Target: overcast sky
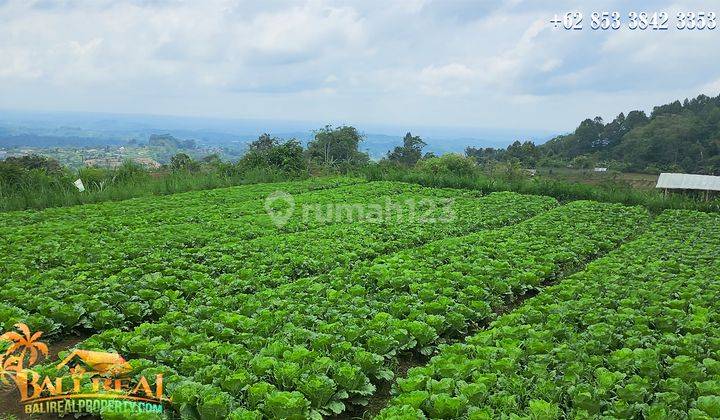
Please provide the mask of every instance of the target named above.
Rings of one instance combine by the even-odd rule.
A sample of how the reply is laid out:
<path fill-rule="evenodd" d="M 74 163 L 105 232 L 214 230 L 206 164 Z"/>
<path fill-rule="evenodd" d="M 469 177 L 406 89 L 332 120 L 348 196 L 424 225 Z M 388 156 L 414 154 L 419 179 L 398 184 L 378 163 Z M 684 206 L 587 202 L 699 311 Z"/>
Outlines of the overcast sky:
<path fill-rule="evenodd" d="M 113 1 L 107 0 L 69 1 L 0 0 L 0 109 L 89 111 L 317 121 L 340 121 L 353 124 L 430 125 L 569 131 L 583 118 L 598 115 L 608 118 L 624 110 L 643 109 L 678 98 L 720 94 L 720 28 L 713 31 L 590 31 L 589 14 L 594 10 L 620 11 L 625 16 L 631 9 L 670 12 L 672 28 L 677 10 L 720 12 L 719 1 L 484 1 L 381 0 L 377 1 Z M 586 14 L 584 31 L 555 30 L 549 22 L 554 14 L 577 9 Z"/>

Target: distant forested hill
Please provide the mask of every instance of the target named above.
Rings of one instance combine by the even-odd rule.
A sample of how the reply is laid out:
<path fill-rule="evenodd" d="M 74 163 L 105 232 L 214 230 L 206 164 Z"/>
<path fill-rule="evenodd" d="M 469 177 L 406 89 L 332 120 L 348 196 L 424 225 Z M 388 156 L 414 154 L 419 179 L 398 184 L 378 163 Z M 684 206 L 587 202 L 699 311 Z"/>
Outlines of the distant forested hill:
<path fill-rule="evenodd" d="M 544 157 L 565 161 L 576 161 L 609 162 L 618 169 L 629 171 L 678 171 L 694 173 L 720 174 L 720 96 L 714 97 L 701 95 L 696 98 L 682 102 L 678 101 L 655 107 L 649 117 L 642 111 L 631 111 L 626 115 L 621 113 L 613 121 L 606 123 L 599 117 L 584 120 L 573 133 L 557 137 L 538 147 Z"/>

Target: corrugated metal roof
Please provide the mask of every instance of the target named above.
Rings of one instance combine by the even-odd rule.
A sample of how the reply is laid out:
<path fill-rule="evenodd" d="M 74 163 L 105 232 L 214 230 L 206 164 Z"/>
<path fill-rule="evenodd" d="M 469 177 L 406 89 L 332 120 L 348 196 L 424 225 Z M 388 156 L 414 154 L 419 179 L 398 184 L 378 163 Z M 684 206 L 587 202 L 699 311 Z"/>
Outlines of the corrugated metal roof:
<path fill-rule="evenodd" d="M 657 182 L 656 188 L 679 189 L 707 190 L 716 191 L 720 191 L 720 176 L 698 175 L 693 174 L 671 173 L 661 173 Z"/>

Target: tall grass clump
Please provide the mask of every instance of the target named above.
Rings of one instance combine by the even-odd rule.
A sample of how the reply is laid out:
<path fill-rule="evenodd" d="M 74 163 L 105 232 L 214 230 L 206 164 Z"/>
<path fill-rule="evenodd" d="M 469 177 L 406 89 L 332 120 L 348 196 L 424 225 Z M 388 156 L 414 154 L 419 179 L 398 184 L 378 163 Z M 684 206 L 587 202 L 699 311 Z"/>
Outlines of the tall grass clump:
<path fill-rule="evenodd" d="M 641 205 L 656 213 L 666 209 L 691 209 L 709 212 L 720 212 L 720 198 L 706 201 L 699 197 L 681 194 L 669 194 L 665 196 L 662 192 L 655 190 L 636 189 L 626 185 L 610 183 L 595 185 L 562 181 L 540 177 L 525 177 L 496 175 L 490 176 L 478 170 L 471 174 L 460 175 L 446 172 L 430 172 L 419 169 L 411 169 L 373 165 L 365 169 L 364 174 L 368 180 L 388 180 L 415 183 L 429 187 L 472 189 L 487 193 L 499 191 L 514 191 L 519 193 L 552 196 L 563 202 L 575 200 L 589 200 L 618 203 L 629 205 Z"/>
<path fill-rule="evenodd" d="M 168 170 L 152 172 L 128 162 L 117 169 L 84 168 L 75 173 L 65 170 L 55 173 L 49 173 L 44 169 L 34 169 L 18 174 L 0 176 L 0 211 L 9 211 L 77 205 L 107 201 L 117 201 L 137 197 L 220 188 L 252 183 L 273 182 L 308 177 L 305 173 L 294 173 L 268 168 L 264 169 L 258 168 L 240 171 L 229 168 L 206 168 L 195 171 L 178 171 Z M 79 177 L 87 190 L 80 192 L 72 183 Z"/>

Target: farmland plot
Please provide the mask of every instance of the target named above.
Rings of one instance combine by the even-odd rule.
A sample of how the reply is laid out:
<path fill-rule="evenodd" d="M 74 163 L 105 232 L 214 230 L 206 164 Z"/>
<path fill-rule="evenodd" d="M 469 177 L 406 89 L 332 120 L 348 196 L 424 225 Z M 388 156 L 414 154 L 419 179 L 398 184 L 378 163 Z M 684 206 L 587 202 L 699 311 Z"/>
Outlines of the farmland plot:
<path fill-rule="evenodd" d="M 120 216 L 128 218 L 132 221 L 137 217 L 149 216 L 149 212 L 172 214 L 174 210 L 186 209 L 190 207 L 214 205 L 231 208 L 239 205 L 246 206 L 253 206 L 256 213 L 262 210 L 262 199 L 272 192 L 279 190 L 292 194 L 298 194 L 334 188 L 364 184 L 363 179 L 344 177 L 337 177 L 278 183 L 255 184 L 237 187 L 180 193 L 163 196 L 152 196 L 130 199 L 117 202 L 104 202 L 77 206 L 50 208 L 42 210 L 34 210 L 7 212 L 3 213 L 0 227 L 21 227 L 33 224 L 65 222 L 74 224 L 80 220 L 93 221 Z"/>
<path fill-rule="evenodd" d="M 99 331 L 113 327 L 131 326 L 169 310 L 177 302 L 228 283 L 247 291 L 264 289 L 297 278 L 353 264 L 357 261 L 440 238 L 510 224 L 530 217 L 556 205 L 555 199 L 506 193 L 479 198 L 461 191 L 430 189 L 406 184 L 382 182 L 362 184 L 297 195 L 293 198 L 297 214 L 301 204 L 371 202 L 384 203 L 392 199 L 395 206 L 407 215 L 412 204 L 420 217 L 402 217 L 397 220 L 334 219 L 291 217 L 285 225 L 276 227 L 266 212 L 261 199 L 237 202 L 236 207 L 245 215 L 233 219 L 225 207 L 188 197 L 193 204 L 186 207 L 171 206 L 172 222 L 168 225 L 147 222 L 140 211 L 132 210 L 134 223 L 129 223 L 122 214 L 110 219 L 99 217 L 87 228 L 87 217 L 74 222 L 46 222 L 15 231 L 7 237 L 0 272 L 3 277 L 0 298 L 8 310 L 21 316 L 26 311 L 31 313 L 30 325 L 47 333 L 79 327 Z M 423 207 L 423 200 L 452 199 L 452 223 L 441 221 L 446 209 L 438 206 Z M 152 208 L 147 211 L 149 218 L 161 218 L 162 210 Z M 6 317 L 4 324 L 10 327 L 18 317 Z M 119 232 L 110 231 L 115 224 L 125 224 Z M 261 191 L 272 191 L 267 185 Z"/>
<path fill-rule="evenodd" d="M 118 249 L 124 259 L 157 247 L 169 248 L 209 242 L 231 237 L 241 240 L 293 230 L 298 231 L 331 222 L 309 217 L 306 224 L 300 217 L 291 218 L 286 226 L 277 227 L 267 213 L 264 198 L 276 190 L 264 185 L 260 187 L 228 188 L 225 196 L 215 191 L 212 196 L 208 192 L 180 194 L 151 199 L 145 198 L 116 203 L 109 203 L 68 208 L 73 217 L 48 218 L 43 212 L 20 212 L 35 218 L 34 222 L 18 226 L 11 223 L 4 223 L 0 231 L 5 240 L 0 246 L 1 255 L 12 257 L 3 268 L 21 266 L 26 268 L 26 274 L 69 264 L 87 262 Z M 377 200 L 391 196 L 416 193 L 426 189 L 408 184 L 383 182 L 346 185 L 339 184 L 333 189 L 330 184 L 319 190 L 306 191 L 297 186 L 288 190 L 298 192 L 291 196 L 298 209 L 305 203 L 323 204 L 330 202 L 356 202 Z M 131 251 L 121 245 L 133 243 Z M 286 187 L 286 184 L 278 184 L 278 188 Z"/>
<path fill-rule="evenodd" d="M 564 266 L 575 264 L 618 244 L 643 224 L 648 215 L 641 209 L 581 201 L 549 211 L 512 227 L 433 242 L 412 250 L 398 252 L 349 269 L 338 269 L 324 275 L 300 279 L 253 293 L 241 292 L 232 283 L 203 293 L 196 300 L 180 301 L 156 323 L 143 324 L 131 331 L 109 330 L 86 341 L 82 346 L 89 349 L 113 349 L 134 358 L 140 372 L 163 371 L 173 384 L 173 399 L 180 409 L 201 417 L 214 413 L 228 414 L 236 406 L 236 415 L 303 418 L 342 413 L 348 406 L 364 404 L 376 389 L 374 383 L 392 378 L 391 366 L 401 351 L 429 352 L 445 339 L 467 332 L 468 327 L 491 318 L 492 309 L 561 272 Z"/>
<path fill-rule="evenodd" d="M 344 179 L 258 185 L 37 212 L 11 213 L 0 225 L 5 240 L 0 246 L 0 321 L 6 331 L 20 321 L 55 338 L 77 331 L 94 334 L 77 348 L 120 353 L 130 361 L 136 379 L 163 372 L 165 389 L 179 415 L 201 419 L 320 418 L 361 412 L 371 398 L 378 398 L 378 386 L 393 383 L 393 397 L 380 418 L 500 418 L 512 415 L 545 418 L 611 415 L 616 417 L 714 415 L 714 341 L 700 340 L 698 327 L 716 319 L 712 307 L 718 294 L 706 279 L 717 274 L 717 217 L 691 212 L 666 213 L 647 230 L 650 215 L 642 208 L 584 201 L 560 205 L 553 198 L 504 193 L 479 196 L 476 192 L 429 188 L 395 182 L 366 182 Z M 396 378 L 395 367 L 410 355 L 436 356 L 428 363 Z M 664 365 L 701 372 L 677 382 Z M 652 346 L 661 373 L 643 376 Z M 354 209 L 380 209 L 346 217 L 336 205 Z M 48 365 L 39 369 L 52 376 L 70 373 Z M 663 314 L 662 321 L 648 320 Z"/>
<path fill-rule="evenodd" d="M 400 419 L 435 418 L 463 418 L 480 419 L 503 418 L 594 418 L 707 419 L 720 417 L 720 305 L 720 220 L 718 216 L 686 211 L 669 211 L 660 216 L 647 233 L 530 300 L 517 310 L 498 319 L 491 328 L 467 339 L 465 343 L 445 347 L 427 366 L 411 369 L 407 377 L 398 379 L 394 387 L 396 396 L 380 417 Z"/>

